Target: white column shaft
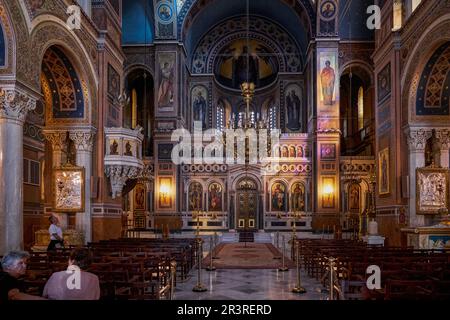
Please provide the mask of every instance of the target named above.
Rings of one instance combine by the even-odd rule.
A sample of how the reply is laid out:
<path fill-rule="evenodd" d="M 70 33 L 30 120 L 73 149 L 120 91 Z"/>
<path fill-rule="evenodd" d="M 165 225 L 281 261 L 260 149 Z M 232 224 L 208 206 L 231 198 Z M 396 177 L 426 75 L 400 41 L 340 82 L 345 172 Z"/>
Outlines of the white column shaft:
<path fill-rule="evenodd" d="M 76 161 L 78 166 L 85 168 L 85 211 L 82 213 L 76 213 L 76 227 L 78 231 L 82 231 L 85 237 L 85 242 L 89 242 L 92 241 L 92 228 L 91 205 L 91 186 L 92 164 L 92 152 L 90 151 L 77 150 Z"/>
<path fill-rule="evenodd" d="M 416 215 L 416 196 L 415 192 L 416 188 L 416 169 L 421 168 L 425 166 L 425 157 L 424 150 L 409 150 L 409 170 L 410 182 L 409 180 L 410 186 L 409 188 L 410 192 L 409 202 L 410 222 L 410 226 L 425 226 L 425 219 L 423 215 Z"/>
<path fill-rule="evenodd" d="M 5 254 L 11 250 L 18 250 L 23 248 L 23 123 L 9 119 L 0 119 L 0 254 Z"/>

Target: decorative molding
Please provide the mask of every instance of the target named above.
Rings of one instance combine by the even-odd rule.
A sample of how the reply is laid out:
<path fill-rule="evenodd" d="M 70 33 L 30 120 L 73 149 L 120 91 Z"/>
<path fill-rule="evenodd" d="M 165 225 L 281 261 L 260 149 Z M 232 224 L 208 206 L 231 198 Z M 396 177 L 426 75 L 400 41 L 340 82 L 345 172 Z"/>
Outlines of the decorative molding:
<path fill-rule="evenodd" d="M 279 72 L 300 72 L 302 67 L 302 60 L 300 51 L 295 42 L 282 27 L 271 21 L 260 17 L 253 17 L 250 21 L 250 30 L 248 31 L 246 21 L 243 17 L 236 17 L 223 22 L 216 26 L 205 35 L 200 41 L 192 57 L 191 70 L 192 74 L 212 74 L 214 70 L 214 64 L 218 55 L 224 47 L 234 40 L 249 38 L 260 41 L 270 48 L 277 56 Z M 282 53 L 291 52 L 288 56 Z M 272 30 L 269 34 L 266 30 Z"/>
<path fill-rule="evenodd" d="M 92 152 L 95 134 L 95 132 L 90 130 L 88 131 L 79 131 L 71 132 L 69 133 L 69 137 L 74 143 L 77 151 Z"/>
<path fill-rule="evenodd" d="M 34 110 L 36 107 L 36 99 L 25 93 L 21 92 L 16 89 L 0 89 L 0 119 L 7 119 L 19 121 L 23 124 L 25 121 L 26 116 L 28 112 Z"/>
<path fill-rule="evenodd" d="M 142 169 L 137 167 L 131 166 L 115 165 L 110 166 L 105 166 L 105 172 L 106 176 L 110 179 L 111 183 L 112 191 L 112 198 L 120 197 L 123 189 L 128 179 L 134 179 L 139 178 L 142 172 Z"/>
<path fill-rule="evenodd" d="M 449 129 L 436 129 L 436 137 L 439 142 L 440 142 L 441 146 L 441 150 L 448 150 L 450 147 L 450 133 Z"/>
<path fill-rule="evenodd" d="M 185 164 L 183 165 L 182 165 L 181 169 L 183 173 L 227 173 L 228 171 L 228 165 L 224 164 L 210 164 L 212 165 L 206 164 L 207 165 L 199 164 L 193 164 L 191 165 Z"/>
<path fill-rule="evenodd" d="M 177 22 L 178 28 L 178 38 L 180 39 L 185 36 L 185 31 L 192 26 L 191 25 L 195 19 L 195 15 L 202 11 L 202 9 L 208 5 L 210 5 L 213 0 L 206 1 L 190 0 L 186 0 L 178 11 Z M 306 17 L 309 26 L 308 31 L 314 33 L 310 36 L 314 36 L 315 32 L 316 20 L 316 12 L 314 4 L 311 0 L 283 0 L 281 1 L 293 9 L 302 21 Z"/>
<path fill-rule="evenodd" d="M 142 159 L 142 143 L 144 136 L 143 136 L 141 127 L 138 127 L 134 130 L 123 128 L 105 128 L 105 133 L 106 153 L 104 159 L 105 172 L 106 176 L 110 178 L 113 199 L 121 195 L 124 186 L 128 179 L 142 178 L 143 173 L 150 178 L 150 174 L 149 172 L 153 166 L 147 168 L 146 173 L 144 170 L 144 163 Z"/>
<path fill-rule="evenodd" d="M 66 149 L 67 145 L 67 133 L 68 132 L 64 131 L 44 130 L 43 132 L 45 139 L 51 143 L 53 151 L 61 151 Z"/>
<path fill-rule="evenodd" d="M 414 151 L 424 151 L 426 146 L 427 141 L 432 135 L 432 130 L 430 129 L 418 128 L 420 129 L 409 128 L 406 133 L 407 135 L 409 150 Z"/>

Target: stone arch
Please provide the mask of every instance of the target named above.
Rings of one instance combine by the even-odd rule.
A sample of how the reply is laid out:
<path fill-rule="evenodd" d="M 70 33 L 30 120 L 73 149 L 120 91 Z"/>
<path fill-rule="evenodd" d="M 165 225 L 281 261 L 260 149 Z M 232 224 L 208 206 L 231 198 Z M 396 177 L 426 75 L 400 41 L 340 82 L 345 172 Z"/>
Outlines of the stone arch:
<path fill-rule="evenodd" d="M 83 84 L 84 89 L 86 90 L 85 95 L 88 99 L 85 103 L 85 109 L 87 116 L 86 122 L 94 125 L 97 121 L 97 99 L 98 81 L 94 67 L 90 57 L 86 52 L 85 48 L 80 44 L 80 40 L 73 36 L 75 35 L 62 27 L 58 21 L 48 21 L 38 24 L 33 30 L 31 36 L 31 45 L 34 49 L 35 54 L 30 58 L 33 62 L 33 71 L 31 75 L 34 83 L 37 83 L 37 88 L 41 88 L 40 79 L 41 67 L 44 56 L 48 49 L 54 46 L 61 48 L 64 54 L 72 64 Z"/>
<path fill-rule="evenodd" d="M 51 124 L 64 122 L 68 122 L 72 123 L 77 122 L 86 123 L 89 119 L 86 106 L 89 102 L 89 98 L 84 85 L 77 72 L 63 50 L 58 46 L 52 46 L 46 50 L 42 61 L 41 86 L 46 106 L 46 125 Z"/>
<path fill-rule="evenodd" d="M 6 74 L 15 76 L 16 79 L 28 85 L 38 93 L 37 87 L 26 80 L 31 71 L 31 63 L 28 58 L 30 54 L 29 41 L 29 36 L 25 15 L 19 3 L 15 0 L 8 1 L 4 0 L 0 0 L 0 14 L 5 33 L 8 37 L 8 57 L 9 59 L 8 68 L 0 70 L 0 75 Z"/>
<path fill-rule="evenodd" d="M 238 16 L 226 19 L 213 26 L 208 33 L 201 38 L 194 51 L 190 63 L 192 73 L 201 74 L 213 74 L 217 56 L 226 45 L 235 40 L 248 37 L 252 40 L 258 40 L 272 50 L 277 62 L 278 72 L 299 72 L 303 66 L 303 61 L 301 57 L 299 46 L 289 33 L 281 26 L 277 23 L 267 18 L 253 15 L 251 20 L 256 29 L 248 32 L 241 23 L 242 16 Z M 274 30 L 269 35 L 263 30 L 265 28 Z M 283 53 L 287 51 L 294 53 L 288 57 Z M 299 59 L 292 59 L 293 56 L 300 57 Z"/>
<path fill-rule="evenodd" d="M 128 65 L 124 70 L 124 79 L 127 79 L 129 75 L 133 73 L 135 71 L 141 69 L 147 71 L 151 75 L 154 80 L 155 78 L 155 73 L 153 69 L 148 65 L 146 65 L 142 63 L 133 63 L 135 64 Z"/>
<path fill-rule="evenodd" d="M 372 66 L 366 62 L 362 60 L 352 60 L 339 67 L 341 68 L 340 69 L 340 76 L 344 75 L 345 73 L 351 69 L 352 69 L 352 72 L 356 72 L 361 75 L 361 74 L 365 73 L 368 77 L 370 79 L 370 83 L 367 83 L 368 87 L 374 85 L 374 71 Z"/>
<path fill-rule="evenodd" d="M 401 80 L 402 124 L 405 125 L 414 123 L 418 124 L 422 124 L 425 119 L 421 119 L 416 116 L 416 99 L 419 87 L 420 79 L 425 66 L 439 48 L 445 43 L 450 41 L 450 14 L 446 14 L 433 22 L 422 34 L 416 42 L 409 54 L 405 59 L 403 76 Z M 444 125 L 448 124 L 449 118 L 441 116 L 430 118 L 434 123 Z"/>
<path fill-rule="evenodd" d="M 245 173 L 241 175 L 238 175 L 232 182 L 232 186 L 231 190 L 235 191 L 239 189 L 238 188 L 239 183 L 245 179 L 249 179 L 254 181 L 255 182 L 257 186 L 257 190 L 259 193 L 263 192 L 263 188 L 262 183 L 259 177 L 252 173 Z"/>
<path fill-rule="evenodd" d="M 13 74 L 16 68 L 15 59 L 16 58 L 14 54 L 16 51 L 16 39 L 14 31 L 13 26 L 10 19 L 10 15 L 6 6 L 4 5 L 0 5 L 0 23 L 1 33 L 2 39 L 0 39 L 4 44 L 2 49 L 4 52 L 0 52 L 2 56 L 3 63 L 0 64 L 0 75 L 7 74 Z"/>
<path fill-rule="evenodd" d="M 216 0 L 206 0 L 202 1 L 196 0 L 186 0 L 182 7 L 178 13 L 177 19 L 178 39 L 184 40 L 185 35 L 186 31 L 190 26 L 196 15 L 204 8 Z M 309 36 L 312 37 L 315 35 L 316 21 L 316 7 L 315 3 L 311 0 L 280 0 L 284 3 L 291 7 L 301 20 L 306 22 L 308 29 Z"/>

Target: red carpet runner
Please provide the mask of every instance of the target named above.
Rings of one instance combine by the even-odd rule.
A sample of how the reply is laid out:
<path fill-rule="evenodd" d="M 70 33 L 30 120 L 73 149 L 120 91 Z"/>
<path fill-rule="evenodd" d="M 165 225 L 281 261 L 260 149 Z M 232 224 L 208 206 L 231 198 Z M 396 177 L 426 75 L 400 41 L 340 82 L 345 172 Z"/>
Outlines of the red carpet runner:
<path fill-rule="evenodd" d="M 229 244 L 220 244 L 216 249 L 215 256 L 220 258 L 213 260 L 213 265 L 218 269 L 275 269 L 282 265 L 282 259 L 273 259 L 277 256 L 281 257 L 281 253 L 271 244 L 249 243 L 231 243 Z M 210 255 L 203 259 L 202 265 L 203 269 L 210 265 Z M 294 267 L 294 263 L 285 256 L 285 265 L 291 268 Z"/>

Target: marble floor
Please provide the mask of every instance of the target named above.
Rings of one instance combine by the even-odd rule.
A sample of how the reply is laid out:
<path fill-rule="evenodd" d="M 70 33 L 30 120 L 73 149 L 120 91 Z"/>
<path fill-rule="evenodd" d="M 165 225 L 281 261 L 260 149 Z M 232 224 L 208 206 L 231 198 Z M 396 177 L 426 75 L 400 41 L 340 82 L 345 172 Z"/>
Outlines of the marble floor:
<path fill-rule="evenodd" d="M 320 283 L 302 273 L 301 277 L 302 285 L 308 292 L 304 294 L 295 294 L 291 292 L 292 287 L 296 285 L 296 270 L 294 269 L 287 272 L 279 272 L 278 270 L 262 269 L 257 270 L 229 269 L 221 269 L 211 272 L 202 270 L 201 276 L 202 284 L 206 286 L 208 291 L 201 293 L 192 292 L 193 287 L 197 284 L 197 269 L 192 270 L 190 279 L 182 283 L 178 283 L 175 292 L 175 300 L 326 300 L 328 295 L 322 292 L 322 287 Z"/>

